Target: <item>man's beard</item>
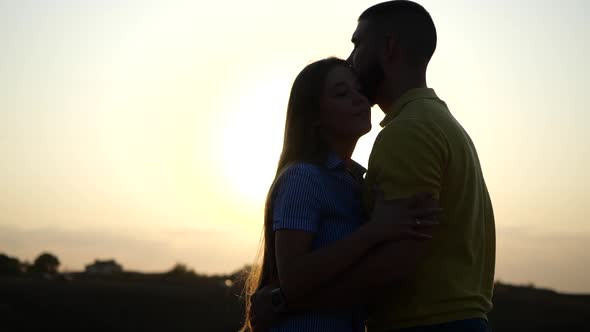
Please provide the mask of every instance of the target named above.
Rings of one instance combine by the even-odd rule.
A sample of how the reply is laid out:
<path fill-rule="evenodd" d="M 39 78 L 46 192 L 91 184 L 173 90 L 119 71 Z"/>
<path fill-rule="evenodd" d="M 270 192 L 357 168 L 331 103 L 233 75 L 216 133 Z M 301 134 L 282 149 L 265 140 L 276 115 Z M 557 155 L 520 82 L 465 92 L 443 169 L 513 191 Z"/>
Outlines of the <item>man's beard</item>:
<path fill-rule="evenodd" d="M 377 102 L 377 96 L 379 87 L 381 86 L 385 78 L 385 74 L 383 69 L 377 61 L 372 62 L 365 73 L 359 73 L 359 78 L 361 82 L 362 86 L 362 92 L 368 100 L 373 107 Z"/>

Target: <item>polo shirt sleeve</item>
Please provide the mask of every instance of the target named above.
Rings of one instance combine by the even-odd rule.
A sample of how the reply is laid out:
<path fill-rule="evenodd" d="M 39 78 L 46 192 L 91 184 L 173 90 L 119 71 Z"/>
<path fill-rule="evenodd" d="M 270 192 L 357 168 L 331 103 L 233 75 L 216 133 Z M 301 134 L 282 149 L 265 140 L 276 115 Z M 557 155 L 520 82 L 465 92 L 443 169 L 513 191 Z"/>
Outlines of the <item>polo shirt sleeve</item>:
<path fill-rule="evenodd" d="M 276 185 L 273 203 L 273 230 L 287 229 L 292 230 L 299 230 L 314 233 L 318 231 L 320 218 L 320 185 L 317 173 L 313 169 L 314 166 L 303 164 L 295 164 L 284 171 Z"/>
<path fill-rule="evenodd" d="M 369 162 L 370 182 L 377 185 L 384 193 L 386 199 L 394 199 L 408 197 L 419 192 L 428 192 L 433 194 L 437 200 L 440 194 L 443 175 L 445 169 L 447 150 L 446 141 L 443 134 L 434 123 L 427 123 L 416 120 L 395 120 L 382 130 L 376 139 Z"/>

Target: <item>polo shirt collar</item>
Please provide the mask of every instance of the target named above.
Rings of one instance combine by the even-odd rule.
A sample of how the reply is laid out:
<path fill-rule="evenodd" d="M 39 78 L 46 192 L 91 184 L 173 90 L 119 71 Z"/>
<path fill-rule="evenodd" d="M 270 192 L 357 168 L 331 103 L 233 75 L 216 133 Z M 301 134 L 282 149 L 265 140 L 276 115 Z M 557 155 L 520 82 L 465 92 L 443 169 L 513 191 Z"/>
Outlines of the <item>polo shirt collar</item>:
<path fill-rule="evenodd" d="M 415 88 L 407 91 L 394 102 L 390 112 L 386 114 L 384 118 L 380 123 L 381 127 L 384 127 L 396 117 L 398 116 L 406 105 L 411 102 L 420 99 L 438 99 L 438 98 L 434 90 L 430 88 Z"/>

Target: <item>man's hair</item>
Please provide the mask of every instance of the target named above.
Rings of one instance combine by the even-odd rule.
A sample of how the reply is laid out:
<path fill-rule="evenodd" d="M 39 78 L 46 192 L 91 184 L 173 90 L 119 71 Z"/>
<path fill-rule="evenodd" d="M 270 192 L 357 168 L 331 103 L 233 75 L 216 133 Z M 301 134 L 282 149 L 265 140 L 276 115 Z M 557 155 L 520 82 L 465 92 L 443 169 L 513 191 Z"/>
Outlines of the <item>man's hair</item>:
<path fill-rule="evenodd" d="M 370 33 L 382 35 L 385 34 L 392 34 L 408 59 L 409 64 L 416 65 L 420 65 L 427 64 L 435 51 L 437 42 L 437 37 L 435 25 L 430 15 L 424 7 L 412 1 L 404 0 L 393 0 L 375 5 L 365 10 L 360 16 L 358 20 L 368 22 Z"/>

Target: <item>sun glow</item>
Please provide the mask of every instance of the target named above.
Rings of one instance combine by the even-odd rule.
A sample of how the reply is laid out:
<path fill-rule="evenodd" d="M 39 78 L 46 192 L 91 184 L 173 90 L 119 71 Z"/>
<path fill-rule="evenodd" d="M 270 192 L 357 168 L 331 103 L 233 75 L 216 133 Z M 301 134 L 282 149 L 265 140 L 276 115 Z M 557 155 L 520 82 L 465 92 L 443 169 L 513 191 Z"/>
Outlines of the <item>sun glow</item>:
<path fill-rule="evenodd" d="M 259 76 L 255 84 L 243 83 L 238 91 L 242 93 L 236 98 L 231 100 L 225 108 L 221 125 L 224 129 L 219 131 L 218 144 L 218 156 L 222 174 L 227 186 L 239 195 L 238 199 L 257 204 L 263 201 L 275 175 L 277 164 L 282 147 L 283 134 L 285 117 L 291 81 L 288 74 L 279 75 L 275 69 Z"/>

